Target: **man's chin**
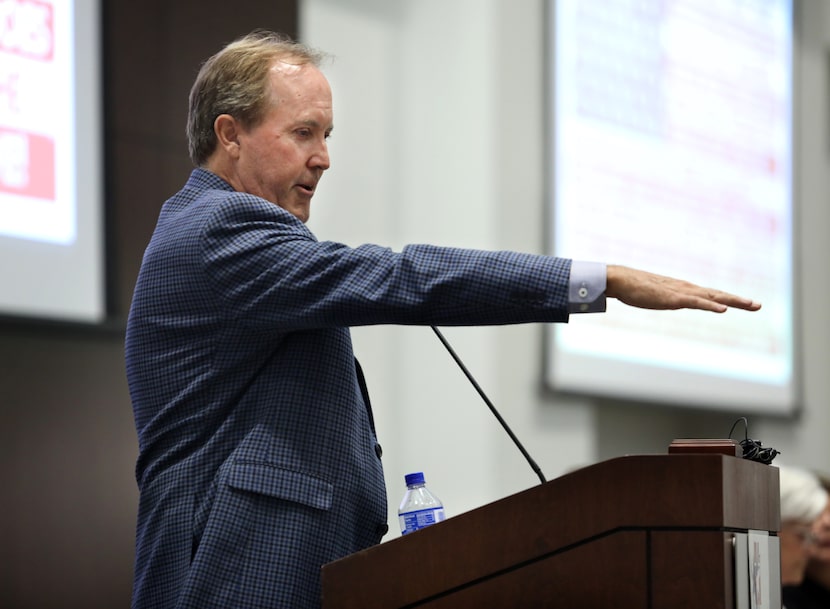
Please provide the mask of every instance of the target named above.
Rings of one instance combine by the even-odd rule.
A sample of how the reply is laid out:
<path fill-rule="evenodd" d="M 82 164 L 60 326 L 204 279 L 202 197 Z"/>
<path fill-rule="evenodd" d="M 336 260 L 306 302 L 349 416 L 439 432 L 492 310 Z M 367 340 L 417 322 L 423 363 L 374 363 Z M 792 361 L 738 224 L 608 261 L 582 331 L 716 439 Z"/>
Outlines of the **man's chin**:
<path fill-rule="evenodd" d="M 280 204 L 279 206 L 299 219 L 301 222 L 306 223 L 310 216 L 310 203 L 295 203 L 293 204 L 286 204 L 284 205 Z"/>

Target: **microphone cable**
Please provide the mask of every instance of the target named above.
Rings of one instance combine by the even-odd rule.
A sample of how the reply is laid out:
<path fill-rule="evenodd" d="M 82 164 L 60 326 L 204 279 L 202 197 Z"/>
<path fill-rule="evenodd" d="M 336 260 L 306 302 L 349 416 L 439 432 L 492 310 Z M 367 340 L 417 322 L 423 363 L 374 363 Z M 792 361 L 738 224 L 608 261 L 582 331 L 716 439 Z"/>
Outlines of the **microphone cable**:
<path fill-rule="evenodd" d="M 770 465 L 774 459 L 780 452 L 771 447 L 762 447 L 762 442 L 748 438 L 748 422 L 746 417 L 739 417 L 733 424 L 728 435 L 730 439 L 738 423 L 743 421 L 745 429 L 745 439 L 740 441 L 739 443 L 743 450 L 742 458 L 763 464 Z"/>
<path fill-rule="evenodd" d="M 442 333 L 434 326 L 430 326 L 441 342 L 478 393 L 527 461 L 542 483 L 546 483 L 546 479 L 540 468 L 527 451 L 480 386 L 459 357 Z"/>

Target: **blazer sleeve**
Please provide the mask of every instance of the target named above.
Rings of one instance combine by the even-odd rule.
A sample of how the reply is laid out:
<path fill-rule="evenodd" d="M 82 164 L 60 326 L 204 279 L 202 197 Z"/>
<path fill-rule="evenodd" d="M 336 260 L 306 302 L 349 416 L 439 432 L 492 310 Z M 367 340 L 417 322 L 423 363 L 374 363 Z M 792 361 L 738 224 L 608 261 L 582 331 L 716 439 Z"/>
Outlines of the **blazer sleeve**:
<path fill-rule="evenodd" d="M 567 322 L 568 284 L 571 260 L 509 251 L 488 251 L 409 244 L 399 252 L 376 245 L 353 247 L 330 241 L 318 241 L 302 222 L 275 205 L 243 193 L 234 193 L 212 209 L 202 233 L 202 258 L 207 278 L 226 309 L 240 324 L 294 329 L 384 324 L 431 325 L 488 325 L 529 322 Z"/>

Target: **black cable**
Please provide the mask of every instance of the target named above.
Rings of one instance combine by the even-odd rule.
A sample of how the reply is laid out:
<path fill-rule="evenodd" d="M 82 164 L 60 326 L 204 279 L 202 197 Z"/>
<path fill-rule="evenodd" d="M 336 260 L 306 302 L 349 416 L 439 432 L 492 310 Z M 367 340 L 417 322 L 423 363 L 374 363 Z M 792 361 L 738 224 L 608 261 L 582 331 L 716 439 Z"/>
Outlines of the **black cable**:
<path fill-rule="evenodd" d="M 748 437 L 748 422 L 746 417 L 740 417 L 735 422 L 730 430 L 729 437 L 731 439 L 736 426 L 742 420 L 745 427 L 745 439 L 740 441 L 739 443 L 743 450 L 742 458 L 769 465 L 780 452 L 775 449 L 770 447 L 764 448 L 760 441 L 753 440 Z"/>
<path fill-rule="evenodd" d="M 439 339 L 476 390 L 525 458 L 542 483 L 546 482 L 545 477 L 540 468 L 532 458 L 500 414 L 456 353 L 440 331 L 434 326 L 430 326 Z"/>

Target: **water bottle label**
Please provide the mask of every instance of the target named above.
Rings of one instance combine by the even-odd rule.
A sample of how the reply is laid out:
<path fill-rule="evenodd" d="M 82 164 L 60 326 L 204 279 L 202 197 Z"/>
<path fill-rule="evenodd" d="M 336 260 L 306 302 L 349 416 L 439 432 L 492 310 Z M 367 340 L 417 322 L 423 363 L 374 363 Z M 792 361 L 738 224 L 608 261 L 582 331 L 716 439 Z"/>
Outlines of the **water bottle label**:
<path fill-rule="evenodd" d="M 443 508 L 431 508 L 404 513 L 399 515 L 399 519 L 401 530 L 404 535 L 444 520 L 445 516 Z"/>

